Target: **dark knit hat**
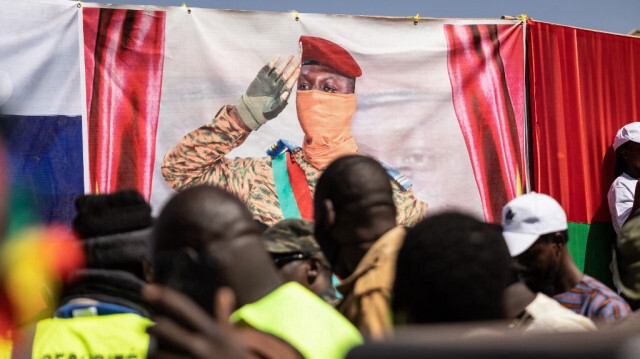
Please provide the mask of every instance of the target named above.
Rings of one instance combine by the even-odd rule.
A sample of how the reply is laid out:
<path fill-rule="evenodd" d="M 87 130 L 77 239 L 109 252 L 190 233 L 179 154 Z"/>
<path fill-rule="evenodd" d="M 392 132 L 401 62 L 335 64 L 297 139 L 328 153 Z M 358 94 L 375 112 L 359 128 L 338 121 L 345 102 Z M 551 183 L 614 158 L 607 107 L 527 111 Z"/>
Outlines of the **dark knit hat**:
<path fill-rule="evenodd" d="M 151 208 L 142 195 L 136 190 L 124 190 L 109 194 L 93 195 L 83 195 L 77 198 L 75 202 L 77 214 L 73 221 L 73 228 L 82 240 L 83 248 L 85 252 L 87 268 L 114 271 L 126 271 L 144 280 L 147 276 L 145 269 L 145 263 L 150 263 L 149 243 L 151 236 L 151 227 L 152 223 Z"/>
<path fill-rule="evenodd" d="M 75 203 L 77 214 L 73 221 L 73 228 L 82 239 L 87 238 L 129 232 L 150 227 L 152 223 L 151 208 L 142 195 L 136 190 L 122 190 L 111 194 L 89 195 L 83 195 L 76 198 Z"/>

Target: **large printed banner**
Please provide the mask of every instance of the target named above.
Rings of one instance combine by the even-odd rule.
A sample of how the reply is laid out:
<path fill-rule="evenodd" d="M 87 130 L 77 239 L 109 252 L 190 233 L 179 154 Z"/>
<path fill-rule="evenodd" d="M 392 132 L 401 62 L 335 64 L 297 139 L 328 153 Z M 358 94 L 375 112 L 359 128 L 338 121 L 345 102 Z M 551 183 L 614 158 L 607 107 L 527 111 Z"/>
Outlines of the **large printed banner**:
<path fill-rule="evenodd" d="M 428 203 L 430 213 L 458 208 L 497 223 L 502 206 L 532 182 L 531 189 L 554 196 L 566 209 L 570 223 L 570 248 L 579 267 L 602 280 L 608 280 L 609 247 L 613 237 L 605 195 L 613 178 L 614 156 L 610 143 L 619 127 L 637 119 L 640 112 L 640 39 L 530 21 L 526 31 L 529 83 L 525 84 L 524 27 L 520 21 L 500 20 L 421 19 L 354 16 L 277 13 L 92 4 L 44 0 L 16 1 L 0 0 L 0 129 L 8 157 L 2 174 L 11 180 L 14 192 L 32 199 L 43 221 L 69 223 L 75 214 L 73 199 L 81 193 L 105 193 L 126 188 L 138 188 L 151 202 L 156 213 L 174 192 L 159 172 L 164 157 L 186 134 L 208 123 L 226 105 L 236 105 L 259 70 L 274 56 L 300 55 L 299 38 L 304 35 L 330 40 L 347 50 L 363 70 L 354 87 L 358 105 L 350 127 L 359 151 L 385 161 L 411 180 L 416 197 Z M 227 142 L 225 157 L 265 157 L 265 151 L 281 138 L 301 146 L 303 136 L 296 109 L 296 90 L 281 114 L 237 144 L 227 132 L 216 134 Z M 216 165 L 212 158 L 193 150 L 202 166 Z M 525 126 L 525 90 L 529 90 L 530 124 Z M 525 145 L 525 128 L 530 128 L 529 145 Z"/>
<path fill-rule="evenodd" d="M 126 188 L 139 188 L 157 212 L 174 191 L 164 180 L 159 170 L 165 154 L 189 132 L 209 123 L 224 105 L 235 105 L 260 69 L 275 56 L 300 55 L 299 39 L 303 34 L 333 41 L 350 53 L 363 71 L 355 86 L 357 108 L 350 127 L 359 152 L 379 158 L 410 179 L 417 198 L 427 202 L 431 212 L 458 208 L 491 221 L 499 221 L 502 206 L 522 190 L 528 173 L 524 156 L 524 26 L 517 20 L 482 20 L 422 19 L 415 25 L 412 19 L 337 15 L 278 13 L 209 10 L 171 7 L 112 6 L 88 3 L 56 5 L 29 3 L 29 14 L 36 8 L 48 26 L 35 26 L 38 16 L 16 16 L 26 10 L 21 3 L 4 1 L 0 27 L 25 29 L 26 35 L 0 37 L 0 74 L 13 89 L 0 105 L 2 120 L 11 131 L 9 147 L 13 178 L 38 182 L 34 186 L 44 199 L 41 208 L 49 220 L 69 222 L 73 215 L 72 196 L 82 193 L 105 193 Z M 241 144 L 229 142 L 227 157 L 264 157 L 268 148 L 281 138 L 302 146 L 303 136 L 296 110 L 295 89 L 283 112 L 253 133 Z M 48 154 L 46 168 L 40 152 Z M 198 158 L 206 165 L 214 159 Z M 33 148 L 25 140 L 38 144 Z"/>

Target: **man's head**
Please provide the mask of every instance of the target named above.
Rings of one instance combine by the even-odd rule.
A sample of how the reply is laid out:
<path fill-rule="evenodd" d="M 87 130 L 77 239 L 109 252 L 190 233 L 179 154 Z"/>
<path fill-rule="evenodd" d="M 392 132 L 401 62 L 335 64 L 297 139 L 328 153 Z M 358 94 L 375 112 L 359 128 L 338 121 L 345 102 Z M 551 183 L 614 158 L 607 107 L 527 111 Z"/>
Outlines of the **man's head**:
<path fill-rule="evenodd" d="M 286 281 L 295 281 L 303 285 L 316 294 L 322 296 L 332 290 L 330 265 L 323 254 L 313 235 L 313 223 L 305 220 L 292 218 L 280 221 L 265 231 L 264 236 L 264 243 L 267 250 L 271 255 L 282 278 Z"/>
<path fill-rule="evenodd" d="M 277 275 L 261 242 L 260 231 L 247 208 L 238 198 L 219 188 L 208 186 L 196 186 L 179 193 L 172 198 L 163 209 L 154 228 L 152 251 L 155 267 L 156 281 L 188 294 L 199 302 L 206 310 L 211 311 L 212 296 L 220 285 L 228 285 L 238 297 L 238 303 L 244 304 L 259 295 L 265 295 L 271 288 L 265 289 L 265 285 L 272 285 Z"/>
<path fill-rule="evenodd" d="M 614 150 L 616 150 L 629 141 L 637 143 L 640 143 L 640 122 L 634 122 L 627 124 L 620 129 L 617 133 L 614 139 L 613 146 Z"/>
<path fill-rule="evenodd" d="M 503 234 L 511 255 L 524 267 L 521 273 L 522 278 L 530 289 L 537 292 L 543 292 L 550 295 L 554 295 L 556 278 L 561 265 L 567 254 L 566 243 L 568 239 L 566 214 L 558 202 L 548 195 L 533 192 L 517 197 L 505 205 L 502 212 L 502 218 Z"/>
<path fill-rule="evenodd" d="M 613 146 L 616 156 L 616 175 L 624 171 L 636 178 L 640 173 L 640 122 L 632 122 L 622 127 L 617 133 L 614 139 Z"/>
<path fill-rule="evenodd" d="M 393 296 L 393 306 L 394 314 L 399 323 L 417 324 L 464 321 L 495 320 L 503 318 L 502 294 L 508 283 L 511 258 L 498 226 L 482 222 L 467 215 L 450 212 L 431 216 L 409 229 L 397 259 L 397 266 Z"/>
<path fill-rule="evenodd" d="M 324 168 L 334 159 L 347 154 L 357 153 L 357 145 L 351 133 L 351 121 L 357 107 L 357 100 L 354 93 L 355 87 L 355 78 L 360 76 L 362 72 L 358 64 L 346 50 L 333 42 L 321 38 L 306 36 L 301 36 L 300 43 L 302 52 L 301 57 L 302 63 L 297 87 L 296 104 L 297 116 L 305 136 L 303 144 L 303 150 L 306 160 L 318 169 Z"/>
<path fill-rule="evenodd" d="M 300 36 L 300 43 L 302 52 L 301 57 L 302 62 L 300 75 L 298 81 L 298 90 L 303 91 L 314 90 L 339 94 L 353 94 L 355 89 L 355 78 L 361 76 L 362 72 L 358 64 L 348 52 L 340 46 L 328 40 L 316 37 L 306 36 Z"/>
<path fill-rule="evenodd" d="M 358 155 L 349 155 L 338 159 L 331 163 L 322 174 L 317 185 L 314 200 L 315 232 L 316 238 L 335 273 L 341 278 L 345 278 L 351 274 L 362 257 L 379 236 L 395 226 L 396 209 L 393 200 L 393 193 L 389 178 L 384 168 L 374 158 Z"/>
<path fill-rule="evenodd" d="M 195 186 L 177 194 L 166 204 L 158 218 L 154 233 L 154 251 L 163 250 L 171 250 L 189 247 L 201 252 L 208 251 L 213 247 L 228 245 L 233 239 L 246 235 L 256 235 L 259 230 L 246 206 L 237 198 L 231 194 L 219 188 L 211 186 Z"/>

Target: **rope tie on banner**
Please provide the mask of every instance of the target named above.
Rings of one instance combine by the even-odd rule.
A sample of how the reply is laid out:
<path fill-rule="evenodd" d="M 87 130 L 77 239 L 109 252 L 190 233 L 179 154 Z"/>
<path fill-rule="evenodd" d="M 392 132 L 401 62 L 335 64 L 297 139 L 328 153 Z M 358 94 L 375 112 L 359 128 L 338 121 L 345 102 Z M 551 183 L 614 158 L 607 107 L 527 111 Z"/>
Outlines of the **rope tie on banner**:
<path fill-rule="evenodd" d="M 299 15 L 298 11 L 294 10 L 291 10 L 290 13 L 292 13 L 295 17 L 295 21 L 299 21 Z"/>
<path fill-rule="evenodd" d="M 505 15 L 501 16 L 501 19 L 510 20 L 517 20 L 521 22 L 521 23 L 525 23 L 527 20 L 531 20 L 531 18 L 524 14 L 525 13 L 522 14 L 518 16 L 511 16 Z"/>
<path fill-rule="evenodd" d="M 418 24 L 420 18 L 420 14 L 419 13 L 417 14 L 416 15 L 412 17 L 414 26 Z"/>
<path fill-rule="evenodd" d="M 77 7 L 80 8 L 82 7 L 82 1 L 79 0 L 77 3 Z"/>
<path fill-rule="evenodd" d="M 183 2 L 181 7 L 184 9 L 186 9 L 187 13 L 190 14 L 191 14 L 191 10 L 186 4 L 186 2 Z"/>

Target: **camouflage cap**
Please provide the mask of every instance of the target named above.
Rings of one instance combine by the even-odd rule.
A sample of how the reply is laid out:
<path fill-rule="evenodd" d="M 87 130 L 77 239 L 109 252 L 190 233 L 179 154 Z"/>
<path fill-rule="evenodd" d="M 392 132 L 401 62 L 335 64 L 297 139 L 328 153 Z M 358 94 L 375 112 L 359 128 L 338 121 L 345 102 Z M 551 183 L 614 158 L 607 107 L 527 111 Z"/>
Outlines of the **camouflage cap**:
<path fill-rule="evenodd" d="M 299 252 L 304 254 L 316 256 L 320 258 L 325 266 L 330 267 L 313 235 L 314 231 L 314 224 L 309 221 L 291 218 L 283 220 L 268 228 L 264 233 L 264 243 L 268 252 L 274 254 Z"/>
<path fill-rule="evenodd" d="M 640 300 L 640 215 L 636 215 L 624 224 L 617 239 L 615 247 L 613 251 L 613 260 L 612 267 L 614 275 L 620 290 L 629 298 L 636 300 Z"/>

